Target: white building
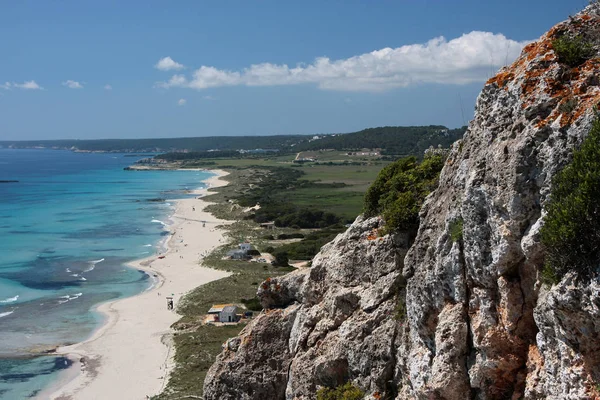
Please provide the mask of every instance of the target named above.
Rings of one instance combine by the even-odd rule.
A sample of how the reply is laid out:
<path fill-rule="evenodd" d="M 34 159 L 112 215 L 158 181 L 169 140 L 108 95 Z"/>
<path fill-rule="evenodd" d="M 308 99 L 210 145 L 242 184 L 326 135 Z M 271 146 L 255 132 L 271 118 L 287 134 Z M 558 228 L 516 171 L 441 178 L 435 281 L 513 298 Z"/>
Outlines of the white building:
<path fill-rule="evenodd" d="M 229 306 L 225 306 L 219 314 L 219 321 L 222 322 L 237 322 L 237 307 L 233 305 L 227 305 Z"/>

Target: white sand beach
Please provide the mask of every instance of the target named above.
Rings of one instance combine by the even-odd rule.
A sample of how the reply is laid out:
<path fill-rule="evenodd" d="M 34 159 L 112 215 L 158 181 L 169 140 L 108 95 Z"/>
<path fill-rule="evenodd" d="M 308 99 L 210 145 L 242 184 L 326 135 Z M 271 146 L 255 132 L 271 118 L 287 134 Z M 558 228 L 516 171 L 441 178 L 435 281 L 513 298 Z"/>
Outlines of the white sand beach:
<path fill-rule="evenodd" d="M 105 324 L 89 339 L 84 342 L 59 348 L 56 353 L 66 355 L 73 360 L 73 366 L 67 370 L 58 386 L 45 393 L 41 393 L 38 398 L 62 400 L 115 399 L 138 400 L 160 393 L 168 378 L 168 374 L 172 367 L 171 325 L 181 317 L 174 311 L 167 310 L 167 296 L 173 296 L 176 310 L 179 301 L 185 293 L 203 284 L 228 276 L 226 272 L 205 268 L 198 264 L 203 256 L 219 245 L 224 233 L 215 227 L 229 221 L 218 220 L 203 210 L 208 203 L 199 198 L 176 200 L 176 210 L 172 218 L 173 223 L 169 228 L 172 234 L 166 244 L 167 250 L 159 259 L 157 255 L 132 263 L 132 267 L 145 270 L 157 281 L 153 288 L 136 296 L 101 304 L 97 310 L 106 316 Z M 206 181 L 208 187 L 224 186 L 228 183 L 218 178 L 228 173 L 215 169 L 216 176 Z M 205 189 L 196 192 L 200 196 L 206 193 Z"/>

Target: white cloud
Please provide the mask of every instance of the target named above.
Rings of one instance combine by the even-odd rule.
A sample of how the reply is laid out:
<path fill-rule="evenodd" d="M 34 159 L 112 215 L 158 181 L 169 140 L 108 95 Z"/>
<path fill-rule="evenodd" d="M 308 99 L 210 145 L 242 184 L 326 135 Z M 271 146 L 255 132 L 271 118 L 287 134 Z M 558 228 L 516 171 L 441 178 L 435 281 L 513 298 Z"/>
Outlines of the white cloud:
<path fill-rule="evenodd" d="M 180 106 L 184 106 L 187 102 L 187 100 L 185 99 L 179 99 L 177 103 Z"/>
<path fill-rule="evenodd" d="M 184 65 L 178 63 L 169 57 L 165 57 L 161 59 L 160 59 L 156 65 L 154 67 L 162 71 L 176 70 L 180 70 L 184 68 L 185 68 Z"/>
<path fill-rule="evenodd" d="M 155 85 L 163 88 L 178 87 L 191 88 L 199 90 L 214 87 L 244 85 L 249 86 L 263 86 L 309 84 L 316 84 L 320 89 L 347 91 L 382 91 L 395 88 L 426 83 L 451 84 L 464 84 L 483 81 L 488 78 L 501 66 L 516 59 L 528 41 L 519 42 L 508 39 L 503 35 L 486 32 L 474 31 L 449 41 L 442 37 L 435 38 L 424 44 L 407 45 L 396 48 L 386 48 L 340 60 L 331 60 L 326 57 L 317 58 L 312 64 L 299 64 L 295 67 L 266 63 L 252 65 L 239 71 L 220 70 L 211 66 L 201 66 L 188 78 L 182 75 L 174 75 L 168 82 L 160 82 Z"/>
<path fill-rule="evenodd" d="M 209 95 L 205 95 L 207 96 L 203 96 L 203 99 L 211 101 L 214 100 L 214 97 Z"/>
<path fill-rule="evenodd" d="M 67 81 L 62 82 L 62 85 L 67 87 L 71 89 L 83 89 L 83 85 L 79 82 L 71 80 L 67 80 Z"/>
<path fill-rule="evenodd" d="M 111 90 L 113 89 L 111 85 L 107 84 L 104 86 L 105 91 L 106 90 Z"/>
<path fill-rule="evenodd" d="M 0 88 L 3 89 L 7 90 L 11 90 L 11 83 L 9 82 L 5 82 L 4 84 L 0 84 Z"/>
<path fill-rule="evenodd" d="M 33 80 L 29 81 L 26 81 L 21 84 L 13 82 L 12 84 L 8 84 L 8 83 L 9 82 L 5 83 L 9 85 L 9 87 L 14 87 L 27 90 L 43 90 L 43 87 L 40 86 Z"/>

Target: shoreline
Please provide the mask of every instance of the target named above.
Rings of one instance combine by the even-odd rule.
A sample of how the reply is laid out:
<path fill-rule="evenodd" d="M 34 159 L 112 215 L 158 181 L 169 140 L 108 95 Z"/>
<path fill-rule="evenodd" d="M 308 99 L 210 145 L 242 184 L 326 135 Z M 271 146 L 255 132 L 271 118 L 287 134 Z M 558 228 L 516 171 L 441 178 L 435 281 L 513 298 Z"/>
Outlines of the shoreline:
<path fill-rule="evenodd" d="M 153 281 L 152 286 L 137 295 L 100 304 L 94 309 L 104 317 L 102 325 L 85 341 L 72 345 L 60 347 L 52 355 L 61 355 L 69 358 L 74 364 L 60 375 L 57 383 L 40 393 L 36 398 L 63 400 L 114 398 L 142 399 L 159 394 L 167 383 L 169 375 L 173 368 L 172 333 L 171 325 L 181 317 L 175 312 L 179 301 L 187 292 L 211 281 L 227 277 L 228 273 L 201 266 L 201 259 L 221 244 L 224 231 L 215 227 L 231 222 L 217 219 L 203 209 L 210 203 L 201 199 L 210 188 L 225 186 L 227 182 L 219 179 L 229 173 L 221 170 L 210 170 L 217 175 L 203 181 L 208 187 L 191 192 L 201 197 L 173 200 L 175 211 L 168 219 L 174 223 L 167 225 L 171 233 L 166 241 L 158 244 L 166 248 L 162 259 L 155 255 L 127 263 L 129 267 L 145 271 Z M 175 303 L 175 311 L 167 310 L 166 296 L 172 296 Z"/>

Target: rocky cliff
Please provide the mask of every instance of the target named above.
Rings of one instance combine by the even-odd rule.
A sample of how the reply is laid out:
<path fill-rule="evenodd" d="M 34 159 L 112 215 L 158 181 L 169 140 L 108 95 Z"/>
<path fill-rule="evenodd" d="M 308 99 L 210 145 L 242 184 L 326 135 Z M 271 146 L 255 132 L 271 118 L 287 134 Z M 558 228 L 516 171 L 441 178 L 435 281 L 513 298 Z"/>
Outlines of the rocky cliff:
<path fill-rule="evenodd" d="M 379 218 L 359 219 L 344 233 L 323 248 L 310 267 L 263 283 L 258 293 L 266 310 L 227 344 L 208 374 L 205 383 L 205 399 L 314 399 L 319 386 L 334 387 L 350 380 L 371 399 L 592 399 L 600 396 L 600 283 L 597 278 L 583 282 L 568 274 L 556 285 L 541 284 L 540 275 L 544 254 L 539 237 L 553 176 L 564 167 L 589 130 L 594 116 L 593 109 L 600 100 L 600 57 L 600 7 L 596 4 L 553 28 L 539 40 L 526 46 L 518 60 L 487 82 L 477 100 L 475 117 L 462 141 L 454 145 L 441 174 L 438 188 L 428 197 L 420 213 L 420 227 L 414 241 L 400 235 L 379 235 L 383 223 Z M 575 68 L 559 61 L 551 43 L 559 36 L 581 37 L 593 45 L 595 56 Z M 462 234 L 450 234 L 462 224 Z"/>

